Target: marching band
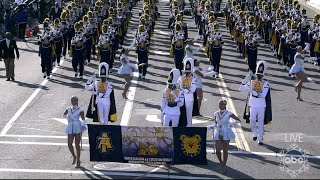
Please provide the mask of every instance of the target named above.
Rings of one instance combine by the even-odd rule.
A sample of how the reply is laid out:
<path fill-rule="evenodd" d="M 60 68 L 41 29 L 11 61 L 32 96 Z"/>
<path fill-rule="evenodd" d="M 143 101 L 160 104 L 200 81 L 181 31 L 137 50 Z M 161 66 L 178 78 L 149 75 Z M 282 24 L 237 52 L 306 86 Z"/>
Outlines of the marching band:
<path fill-rule="evenodd" d="M 167 127 L 171 122 L 173 127 L 180 126 L 181 113 L 186 117 L 186 127 L 192 127 L 192 116 L 199 115 L 199 109 L 203 98 L 202 93 L 202 77 L 213 75 L 218 78 L 224 42 L 217 19 L 222 13 L 225 19 L 225 24 L 239 54 L 248 66 L 248 74 L 242 82 L 240 90 L 248 92 L 248 101 L 246 111 L 247 115 L 251 114 L 250 118 L 252 125 L 253 139 L 258 140 L 258 144 L 263 144 L 263 126 L 266 121 L 264 115 L 267 107 L 269 108 L 266 98 L 270 92 L 269 83 L 263 78 L 267 64 L 263 61 L 259 61 L 258 51 L 262 43 L 266 47 L 270 47 L 278 64 L 283 63 L 283 69 L 288 71 L 289 76 L 295 75 L 290 70 L 296 62 L 297 47 L 302 46 L 304 55 L 306 60 L 320 67 L 320 14 L 315 15 L 312 23 L 307 20 L 306 9 L 302 9 L 298 1 L 288 0 L 279 1 L 275 0 L 228 0 L 222 12 L 220 10 L 221 0 L 195 0 L 190 3 L 195 23 L 198 30 L 198 34 L 193 41 L 189 39 L 188 30 L 188 25 L 183 18 L 186 13 L 184 0 L 174 0 L 170 2 L 168 27 L 171 31 L 170 56 L 174 60 L 175 68 L 170 73 L 166 88 L 163 93 L 162 104 L 162 124 Z M 127 55 L 129 51 L 135 48 L 139 73 L 139 78 L 145 79 L 147 72 L 150 43 L 159 14 L 156 0 L 144 0 L 144 4 L 139 14 L 139 25 L 135 32 L 134 38 L 129 48 L 124 50 L 124 38 L 128 30 L 128 25 L 132 16 L 131 11 L 136 2 L 130 2 L 123 0 L 118 1 L 112 0 L 107 2 L 99 0 L 92 6 L 86 6 L 83 0 L 73 0 L 63 11 L 60 18 L 54 19 L 52 25 L 49 19 L 44 19 L 44 31 L 39 40 L 39 54 L 44 78 L 49 78 L 54 65 L 60 66 L 62 55 L 65 59 L 67 52 L 72 59 L 72 65 L 75 72 L 75 77 L 83 78 L 84 67 L 96 56 L 97 59 L 107 72 L 101 77 L 108 77 L 111 72 L 118 49 L 122 49 L 120 60 L 122 66 L 118 73 L 122 75 L 128 75 L 132 72 Z M 212 69 L 202 74 L 199 69 L 200 61 L 195 59 L 193 55 L 203 48 L 208 58 Z M 110 95 L 112 89 L 111 85 L 100 87 L 91 76 L 85 89 L 90 90 L 94 89 L 97 99 L 102 98 L 99 93 L 103 92 L 103 97 L 107 91 Z M 109 109 L 103 109 L 98 105 L 100 120 L 101 124 L 107 124 Z M 126 98 L 130 76 L 126 76 L 126 86 L 122 96 Z M 198 49 L 193 48 L 193 44 L 199 39 L 203 41 Z M 108 108 L 111 103 L 102 105 Z M 181 107 L 185 107 L 185 112 L 181 111 Z M 106 82 L 100 80 L 98 84 Z M 256 74 L 256 79 L 252 76 Z"/>

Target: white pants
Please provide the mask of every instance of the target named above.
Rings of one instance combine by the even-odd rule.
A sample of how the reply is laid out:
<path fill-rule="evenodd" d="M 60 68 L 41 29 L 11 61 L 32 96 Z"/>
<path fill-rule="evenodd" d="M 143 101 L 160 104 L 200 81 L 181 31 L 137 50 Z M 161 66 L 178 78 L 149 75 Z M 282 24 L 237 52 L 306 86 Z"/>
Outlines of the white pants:
<path fill-rule="evenodd" d="M 107 125 L 108 123 L 109 113 L 110 109 L 110 105 L 109 103 L 105 103 L 99 102 L 98 104 L 97 102 L 98 111 L 98 115 L 100 120 L 100 124 Z"/>
<path fill-rule="evenodd" d="M 185 101 L 186 112 L 187 118 L 187 127 L 192 127 L 192 119 L 193 105 L 194 101 Z"/>
<path fill-rule="evenodd" d="M 250 110 L 250 118 L 252 129 L 253 137 L 257 137 L 259 142 L 262 142 L 263 140 L 264 123 L 265 107 L 251 107 Z"/>
<path fill-rule="evenodd" d="M 170 121 L 172 121 L 172 127 L 178 127 L 180 115 L 173 115 L 165 114 L 164 117 L 164 122 L 163 126 L 169 126 Z"/>

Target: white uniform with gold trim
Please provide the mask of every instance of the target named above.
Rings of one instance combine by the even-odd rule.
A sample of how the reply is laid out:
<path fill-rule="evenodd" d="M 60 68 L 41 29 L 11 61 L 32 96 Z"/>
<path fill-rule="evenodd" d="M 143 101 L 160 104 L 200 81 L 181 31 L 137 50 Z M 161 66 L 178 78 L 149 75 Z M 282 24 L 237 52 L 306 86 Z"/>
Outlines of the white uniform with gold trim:
<path fill-rule="evenodd" d="M 194 99 L 193 93 L 195 92 L 197 87 L 197 83 L 196 78 L 192 77 L 194 76 L 188 77 L 185 76 L 187 75 L 182 75 L 184 76 L 179 77 L 178 81 L 177 81 L 184 94 L 185 100 L 186 111 L 187 117 L 187 127 L 192 127 L 192 115 Z"/>
<path fill-rule="evenodd" d="M 112 84 L 111 82 L 107 82 L 95 81 L 91 84 L 86 84 L 85 89 L 85 90 L 90 91 L 92 91 L 93 90 L 95 95 L 97 95 L 96 102 L 98 109 L 98 113 L 100 120 L 100 124 L 108 125 L 110 106 L 111 102 L 110 101 L 110 95 L 113 89 Z"/>
<path fill-rule="evenodd" d="M 182 91 L 179 89 L 172 90 L 168 88 L 165 88 L 164 92 L 163 90 L 162 105 L 162 111 L 164 114 L 164 119 L 163 126 L 169 126 L 170 121 L 172 121 L 172 127 L 178 127 L 179 123 L 180 113 L 181 115 L 180 109 L 184 104 L 184 96 L 183 91 Z"/>
<path fill-rule="evenodd" d="M 240 91 L 245 91 L 249 93 L 250 93 L 248 106 L 250 107 L 250 120 L 252 128 L 253 137 L 257 137 L 258 138 L 258 142 L 263 142 L 263 136 L 264 120 L 266 105 L 266 99 L 265 99 L 270 87 L 269 86 L 269 82 L 265 80 L 257 81 L 259 80 L 250 80 L 252 81 L 245 83 L 245 79 L 240 86 Z"/>

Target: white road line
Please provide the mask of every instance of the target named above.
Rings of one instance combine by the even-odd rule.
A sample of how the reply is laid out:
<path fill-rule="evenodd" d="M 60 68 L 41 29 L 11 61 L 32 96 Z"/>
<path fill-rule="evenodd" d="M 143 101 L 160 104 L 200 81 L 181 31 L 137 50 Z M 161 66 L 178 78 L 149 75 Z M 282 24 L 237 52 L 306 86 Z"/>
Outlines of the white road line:
<path fill-rule="evenodd" d="M 12 135 L 6 134 L 8 135 L 0 135 L 0 137 L 11 137 L 26 138 L 37 138 L 52 139 L 67 139 L 67 136 L 49 136 L 33 135 Z M 88 139 L 88 137 L 84 136 L 82 136 L 82 139 Z"/>
<path fill-rule="evenodd" d="M 18 119 L 23 112 L 28 106 L 37 95 L 44 86 L 48 81 L 48 79 L 45 79 L 26 101 L 25 102 L 20 108 L 9 121 L 2 130 L 0 134 L 3 135 L 5 135 L 9 130 L 12 126 L 14 122 Z M 56 72 L 59 69 L 56 67 L 52 70 L 52 74 Z M 64 60 L 61 60 L 61 64 L 63 64 Z"/>
<path fill-rule="evenodd" d="M 280 156 L 278 157 L 282 156 L 281 154 L 277 153 L 261 152 L 254 152 L 250 151 L 252 152 L 244 151 L 228 151 L 229 154 L 241 154 L 252 155 L 269 156 Z M 320 156 L 312 156 L 306 155 L 306 158 L 311 159 L 320 159 Z M 290 154 L 286 154 L 286 156 L 299 157 L 303 157 L 303 155 Z M 212 149 L 206 149 L 207 153 L 211 153 L 215 151 Z"/>
<path fill-rule="evenodd" d="M 127 96 L 128 98 L 125 105 L 122 116 L 120 124 L 122 126 L 127 126 L 131 117 L 133 106 L 134 100 L 136 89 L 138 82 L 139 72 L 134 72 L 133 75 L 133 79 L 131 81 L 131 85 L 129 89 L 128 96 Z"/>
<path fill-rule="evenodd" d="M 67 143 L 60 143 L 42 142 L 22 142 L 4 141 L 0 141 L 0 144 L 18 145 L 34 145 L 51 146 L 68 146 Z M 269 156 L 281 156 L 281 155 L 277 153 L 261 152 L 257 152 L 239 151 L 234 151 L 230 150 L 232 151 L 227 151 L 231 154 L 245 154 L 250 155 L 250 154 L 254 155 Z M 306 156 L 307 158 L 312 159 L 320 159 L 320 156 Z M 211 148 L 207 148 L 207 153 L 211 153 L 215 151 Z M 288 156 L 301 157 L 303 156 L 301 155 L 287 154 Z M 84 147 L 89 147 L 89 144 L 83 144 Z"/>
<path fill-rule="evenodd" d="M 145 174 L 144 173 L 124 172 L 103 171 L 99 171 L 95 170 L 96 171 L 83 170 L 85 171 L 77 170 L 58 170 L 38 169 L 20 169 L 4 168 L 0 168 L 0 172 L 28 173 L 43 173 L 62 174 L 77 174 L 86 175 L 86 174 L 90 175 L 109 176 L 128 176 L 137 177 L 142 176 Z M 178 179 L 214 179 L 213 177 L 185 176 L 174 175 L 154 174 L 148 174 L 143 177 L 159 178 Z M 107 177 L 110 178 L 111 180 L 111 177 Z"/>
<path fill-rule="evenodd" d="M 224 82 L 222 74 L 220 72 L 219 77 L 220 80 L 216 80 L 218 85 L 224 88 L 219 88 L 220 94 L 224 94 L 228 98 L 223 98 L 226 99 L 228 103 L 227 102 L 228 109 L 229 109 L 237 116 L 238 116 L 237 112 L 233 103 L 232 99 L 228 97 L 230 97 L 231 97 L 230 92 L 228 91 L 226 83 Z M 239 123 L 236 128 L 233 126 L 232 128 L 235 132 L 236 137 L 236 141 L 240 150 L 250 151 L 250 148 L 244 136 L 244 135 L 241 124 Z"/>
<path fill-rule="evenodd" d="M 149 172 L 145 174 L 143 176 L 139 176 L 138 178 L 135 179 L 140 179 L 145 177 L 150 174 L 155 172 L 165 167 L 163 166 L 165 165 L 162 165 L 158 166 L 159 167 L 153 169 Z"/>
<path fill-rule="evenodd" d="M 0 141 L 0 144 L 18 145 L 35 145 L 50 146 L 68 146 L 68 144 L 66 143 L 59 143 L 43 142 L 21 142 L 5 141 Z M 82 144 L 83 147 L 89 147 L 89 144 Z"/>
<path fill-rule="evenodd" d="M 16 135 L 8 134 L 6 135 L 0 135 L 0 139 L 2 137 L 10 137 L 25 138 L 34 138 L 49 139 L 67 139 L 67 136 L 49 136 L 33 135 Z M 235 146 L 238 144 L 234 143 L 229 143 L 229 145 Z M 86 140 L 89 138 L 86 136 L 81 137 Z"/>
<path fill-rule="evenodd" d="M 154 50 L 150 52 L 158 55 L 171 55 L 169 54 L 171 53 L 162 51 Z"/>

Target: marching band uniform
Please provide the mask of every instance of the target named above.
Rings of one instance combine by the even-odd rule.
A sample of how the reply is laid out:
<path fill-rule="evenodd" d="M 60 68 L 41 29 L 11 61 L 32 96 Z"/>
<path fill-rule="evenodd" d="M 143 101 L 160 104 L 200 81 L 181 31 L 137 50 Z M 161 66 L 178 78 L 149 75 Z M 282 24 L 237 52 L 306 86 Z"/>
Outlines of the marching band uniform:
<path fill-rule="evenodd" d="M 80 76 L 78 76 L 82 79 L 83 77 L 84 66 L 85 60 L 85 40 L 83 34 L 81 34 L 80 29 L 80 25 L 77 21 L 77 23 L 75 23 L 76 36 L 74 37 L 73 38 L 71 43 L 72 43 L 71 51 L 72 59 L 72 65 L 75 73 L 75 77 L 77 77 L 78 75 L 78 67 L 79 65 L 79 70 Z"/>
<path fill-rule="evenodd" d="M 215 77 L 219 77 L 217 76 L 219 73 L 221 56 L 222 54 L 222 46 L 224 43 L 222 39 L 221 34 L 222 33 L 218 32 L 219 25 L 218 22 L 215 22 L 214 25 L 214 32 L 208 37 L 208 41 L 210 44 L 210 49 L 209 51 L 210 55 L 210 59 L 212 66 L 213 66 L 216 73 Z"/>
<path fill-rule="evenodd" d="M 179 23 L 177 23 L 175 27 L 175 33 L 173 38 L 172 41 L 170 52 L 170 56 L 173 57 L 174 57 L 174 60 L 175 64 L 177 70 L 178 68 L 181 72 L 183 68 L 184 49 L 184 33 L 180 30 L 182 30 L 181 24 Z"/>
<path fill-rule="evenodd" d="M 52 70 L 52 62 L 53 58 L 55 55 L 55 48 L 54 50 L 52 35 L 45 31 L 40 40 L 39 53 L 40 58 L 41 56 L 41 65 L 42 69 L 43 77 L 44 78 L 50 79 L 50 75 Z"/>
<path fill-rule="evenodd" d="M 148 49 L 149 45 L 148 38 L 148 34 L 145 30 L 144 26 L 140 24 L 139 28 L 137 40 L 136 48 L 136 52 L 138 56 L 138 61 L 139 77 L 145 79 L 146 73 L 147 73 L 148 61 Z"/>
<path fill-rule="evenodd" d="M 54 26 L 53 38 L 55 50 L 55 59 L 53 59 L 53 66 L 55 66 L 55 61 L 56 61 L 58 66 L 60 66 L 60 61 L 62 52 L 64 45 L 63 35 L 60 29 L 59 24 L 60 26 L 60 21 L 59 19 L 55 19 L 54 22 L 55 28 Z"/>
<path fill-rule="evenodd" d="M 63 45 L 64 45 L 63 47 L 62 54 L 64 57 L 65 60 L 66 58 L 66 56 L 68 44 L 68 25 L 66 19 L 67 15 L 68 17 L 67 11 L 63 11 L 61 14 L 60 20 L 61 19 L 60 29 L 63 35 Z"/>
<path fill-rule="evenodd" d="M 87 113 L 87 117 L 92 118 L 93 118 L 94 122 L 100 122 L 100 124 L 104 125 L 108 125 L 108 121 L 109 121 L 113 122 L 117 120 L 116 107 L 115 105 L 114 92 L 112 85 L 112 83 L 107 81 L 109 68 L 108 64 L 103 62 L 104 63 L 100 63 L 99 68 L 99 74 L 100 78 L 105 78 L 100 81 L 99 80 L 95 80 L 95 75 L 92 75 L 87 82 L 85 86 L 85 90 L 90 91 L 92 91 L 93 95 L 91 98 Z"/>
<path fill-rule="evenodd" d="M 266 120 L 267 117 L 264 115 L 271 115 L 271 111 L 265 109 L 270 107 L 267 103 L 268 100 L 266 98 L 268 94 L 270 95 L 269 89 L 270 91 L 269 82 L 263 79 L 259 80 L 251 80 L 251 74 L 248 74 L 240 86 L 240 91 L 245 91 L 249 93 L 250 94 L 248 103 L 246 109 L 247 113 L 248 112 L 247 107 L 251 108 L 250 109 L 250 118 L 252 129 L 253 136 L 253 140 L 259 139 L 258 140 L 258 144 L 261 145 L 263 144 L 263 132 L 264 124 L 269 123 L 270 119 Z M 265 61 L 259 61 L 257 65 L 256 71 L 256 75 L 260 75 L 264 76 L 267 65 Z"/>
<path fill-rule="evenodd" d="M 180 89 L 182 90 L 184 94 L 186 111 L 187 121 L 187 127 L 192 127 L 192 119 L 194 104 L 195 102 L 197 106 L 197 101 L 194 101 L 194 94 L 196 90 L 197 86 L 197 83 L 196 78 L 192 75 L 194 63 L 194 59 L 189 58 L 185 60 L 184 67 L 184 73 L 187 73 L 179 77 L 179 78 L 177 83 L 180 85 Z"/>
<path fill-rule="evenodd" d="M 257 59 L 258 50 L 257 48 L 258 44 L 256 40 L 251 36 L 251 38 L 250 36 L 246 43 L 248 63 L 249 69 L 250 72 L 251 70 L 254 75 L 256 69 Z"/>
<path fill-rule="evenodd" d="M 181 114 L 180 109 L 184 104 L 184 96 L 183 91 L 182 91 L 175 86 L 179 85 L 177 83 L 178 79 L 180 76 L 180 71 L 177 69 L 173 69 L 170 73 L 169 77 L 167 81 L 168 86 L 164 89 L 162 99 L 162 104 L 161 109 L 162 113 L 164 116 L 162 120 L 163 126 L 169 126 L 170 122 L 172 122 L 172 127 L 178 127 L 179 123 L 180 115 Z"/>
<path fill-rule="evenodd" d="M 103 34 L 101 34 L 99 38 L 99 42 L 97 48 L 98 46 L 98 53 L 100 57 L 100 63 L 102 62 L 106 62 L 109 66 L 110 67 L 109 71 L 113 66 L 113 62 L 111 61 L 112 51 L 112 43 L 110 39 L 108 34 L 107 33 L 107 25 L 104 25 L 103 28 Z"/>

